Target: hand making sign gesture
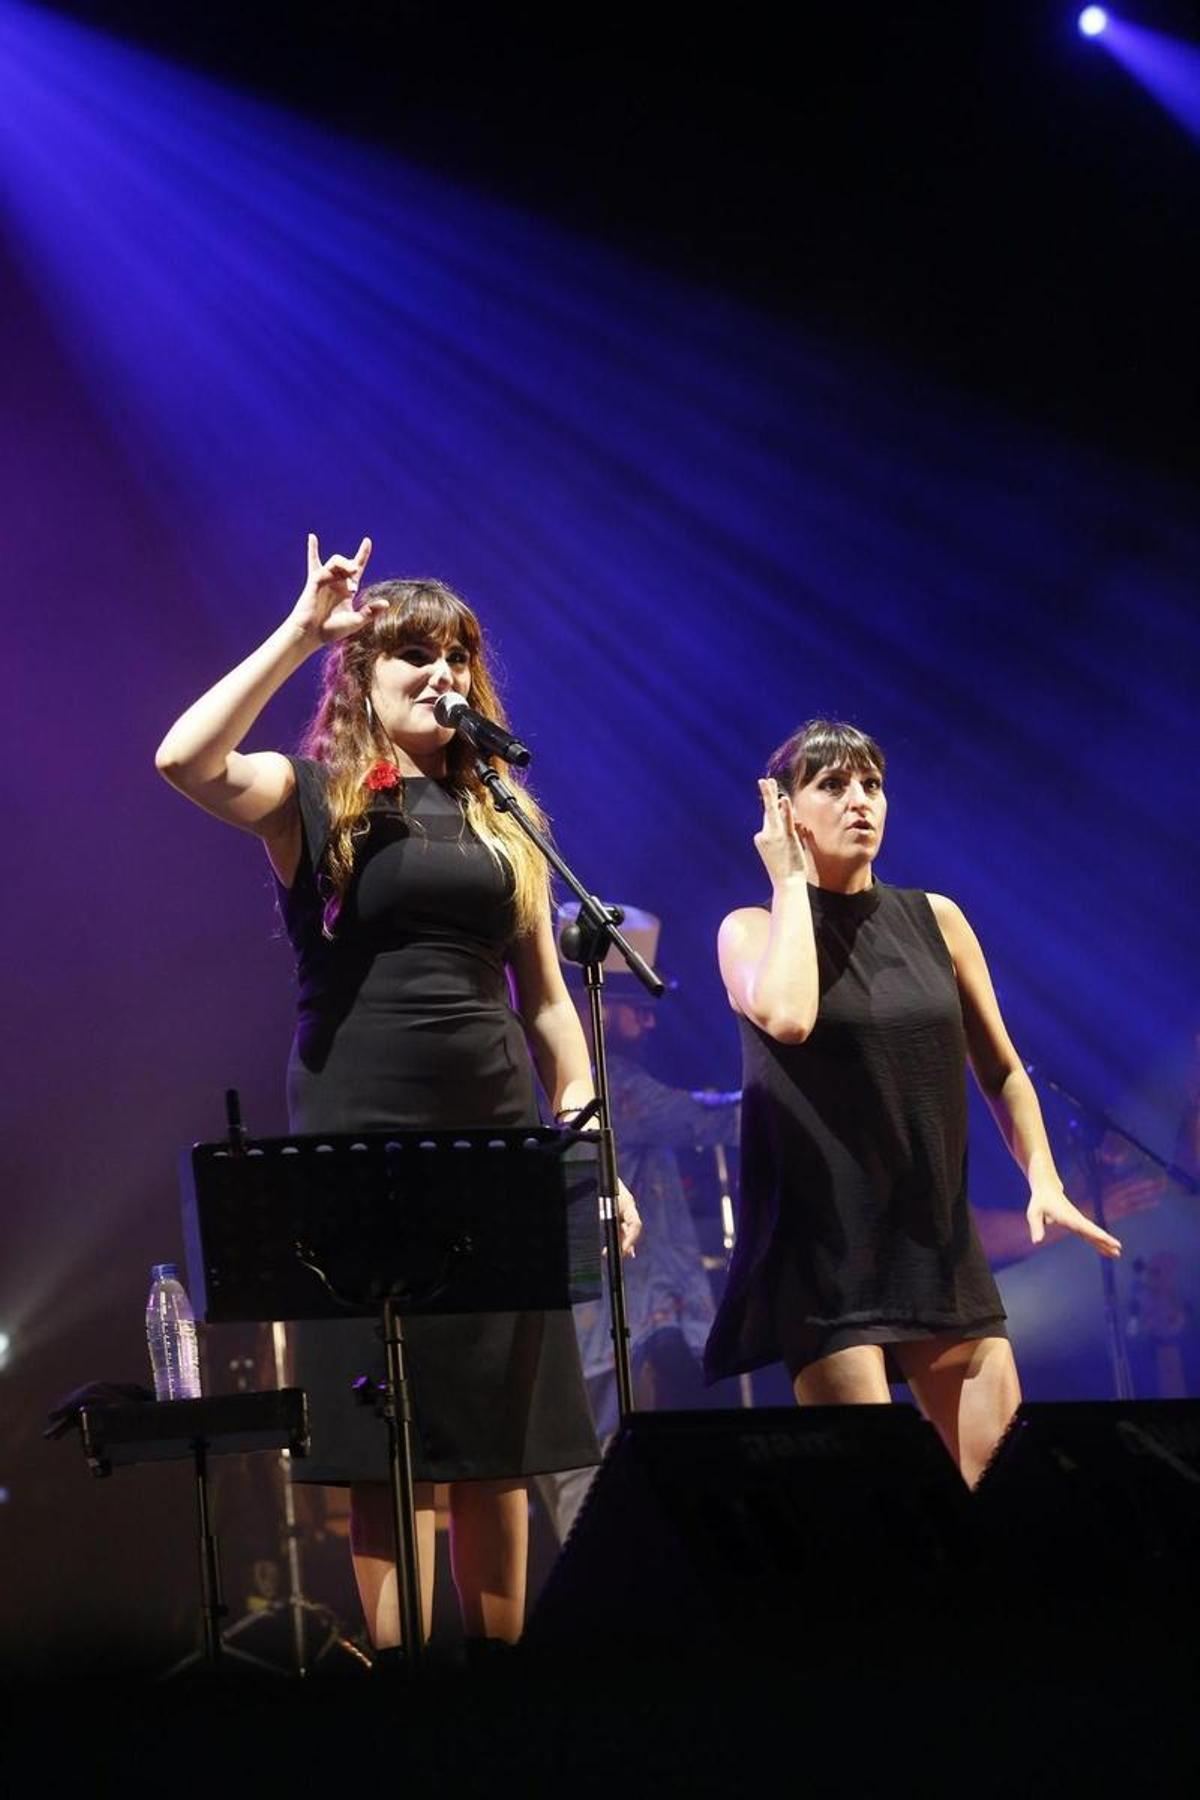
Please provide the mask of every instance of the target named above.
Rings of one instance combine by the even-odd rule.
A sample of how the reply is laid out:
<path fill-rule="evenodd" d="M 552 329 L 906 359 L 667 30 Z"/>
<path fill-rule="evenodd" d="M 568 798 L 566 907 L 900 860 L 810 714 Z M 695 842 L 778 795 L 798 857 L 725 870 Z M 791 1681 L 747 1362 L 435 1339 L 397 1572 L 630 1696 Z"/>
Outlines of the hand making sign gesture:
<path fill-rule="evenodd" d="M 364 536 L 354 556 L 350 558 L 335 554 L 322 561 L 316 533 L 309 533 L 307 540 L 307 580 L 293 610 L 292 623 L 322 644 L 332 644 L 360 630 L 377 613 L 386 610 L 387 602 L 382 599 L 366 602 L 361 608 L 355 605 L 364 570 L 372 552 L 371 539 Z"/>

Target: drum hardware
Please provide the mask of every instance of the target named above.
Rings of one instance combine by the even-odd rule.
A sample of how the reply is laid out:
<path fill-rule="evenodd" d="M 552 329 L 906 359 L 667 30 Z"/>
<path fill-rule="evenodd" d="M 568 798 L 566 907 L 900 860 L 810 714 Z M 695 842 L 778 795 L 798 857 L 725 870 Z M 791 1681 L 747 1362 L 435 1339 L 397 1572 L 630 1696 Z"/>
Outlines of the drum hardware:
<path fill-rule="evenodd" d="M 285 1618 L 290 1626 L 288 1666 L 279 1672 L 304 1677 L 335 1653 L 368 1670 L 371 1661 L 346 1634 L 334 1610 L 305 1596 L 291 1450 L 283 1445 L 278 1456 L 283 1512 L 282 1542 L 287 1583 L 286 1593 L 246 1612 L 221 1633 L 226 1646 L 249 1633 L 259 1637 L 269 1635 L 271 1625 Z M 286 1386 L 287 1354 L 286 1326 L 280 1320 L 271 1321 L 271 1339 L 276 1385 L 281 1390 Z M 316 1627 L 319 1641 L 314 1653 L 309 1656 L 309 1624 Z M 264 1664 L 261 1654 L 256 1660 Z"/>
<path fill-rule="evenodd" d="M 1154 1151 L 1101 1110 L 1085 1102 L 1042 1069 L 1037 1070 L 1039 1080 L 1068 1104 L 1073 1111 L 1067 1125 L 1076 1143 L 1078 1164 L 1084 1177 L 1084 1192 L 1097 1225 L 1106 1230 L 1103 1171 L 1100 1162 L 1100 1143 L 1110 1135 L 1122 1141 L 1163 1172 L 1167 1179 L 1193 1195 L 1200 1192 L 1200 1183 L 1193 1176 Z M 1135 1396 L 1127 1349 L 1127 1330 L 1122 1327 L 1112 1258 L 1105 1256 L 1100 1259 L 1106 1332 L 1115 1399 L 1128 1401 Z M 1034 1073 L 1034 1065 L 1026 1065 L 1027 1072 Z"/>

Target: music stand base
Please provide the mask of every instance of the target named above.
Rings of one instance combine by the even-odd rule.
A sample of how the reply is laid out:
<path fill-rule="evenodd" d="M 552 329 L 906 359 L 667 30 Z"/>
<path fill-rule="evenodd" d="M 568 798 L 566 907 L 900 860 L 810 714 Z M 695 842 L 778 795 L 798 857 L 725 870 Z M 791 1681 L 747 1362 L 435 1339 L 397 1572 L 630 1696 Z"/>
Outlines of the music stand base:
<path fill-rule="evenodd" d="M 372 1659 L 345 1632 L 343 1623 L 332 1609 L 316 1602 L 300 1598 L 281 1600 L 244 1614 L 221 1632 L 221 1661 L 224 1672 L 232 1662 L 239 1667 L 288 1680 L 308 1678 L 337 1655 L 345 1673 L 366 1674 L 372 1669 Z M 242 1648 L 235 1640 L 261 1626 L 267 1629 L 278 1622 L 282 1632 L 285 1620 L 291 1631 L 287 1651 L 275 1657 Z M 207 1674 L 211 1669 L 205 1652 L 197 1648 L 157 1677 L 164 1683 L 194 1670 Z M 309 1636 L 319 1639 L 310 1652 Z M 308 1621 L 316 1628 L 311 1634 L 305 1627 Z"/>

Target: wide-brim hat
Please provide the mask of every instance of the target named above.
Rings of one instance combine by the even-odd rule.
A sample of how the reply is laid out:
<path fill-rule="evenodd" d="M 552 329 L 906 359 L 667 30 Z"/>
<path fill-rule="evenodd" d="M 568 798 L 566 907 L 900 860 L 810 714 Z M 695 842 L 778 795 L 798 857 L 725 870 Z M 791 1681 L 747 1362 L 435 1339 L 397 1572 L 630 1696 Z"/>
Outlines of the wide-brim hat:
<path fill-rule="evenodd" d="M 661 922 L 658 917 L 636 906 L 617 903 L 623 915 L 619 928 L 622 934 L 652 968 L 656 968 Z M 615 998 L 638 997 L 648 1000 L 653 998 L 637 977 L 633 975 L 618 948 L 611 945 L 602 963 L 605 995 Z M 556 911 L 555 927 L 557 943 L 564 927 L 576 921 L 580 908 L 578 900 L 559 905 Z M 564 958 L 559 944 L 560 960 L 569 984 L 582 984 L 582 966 Z M 668 989 L 674 989 L 678 983 L 658 969 Z"/>

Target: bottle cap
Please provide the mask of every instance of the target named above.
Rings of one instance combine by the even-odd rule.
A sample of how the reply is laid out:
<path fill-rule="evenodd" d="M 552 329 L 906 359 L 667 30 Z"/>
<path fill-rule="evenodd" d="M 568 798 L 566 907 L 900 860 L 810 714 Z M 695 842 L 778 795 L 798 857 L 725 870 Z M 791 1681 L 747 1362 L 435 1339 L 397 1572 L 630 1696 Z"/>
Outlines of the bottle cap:
<path fill-rule="evenodd" d="M 151 1274 L 152 1281 L 163 1279 L 177 1278 L 178 1266 L 174 1261 L 152 1265 Z"/>

